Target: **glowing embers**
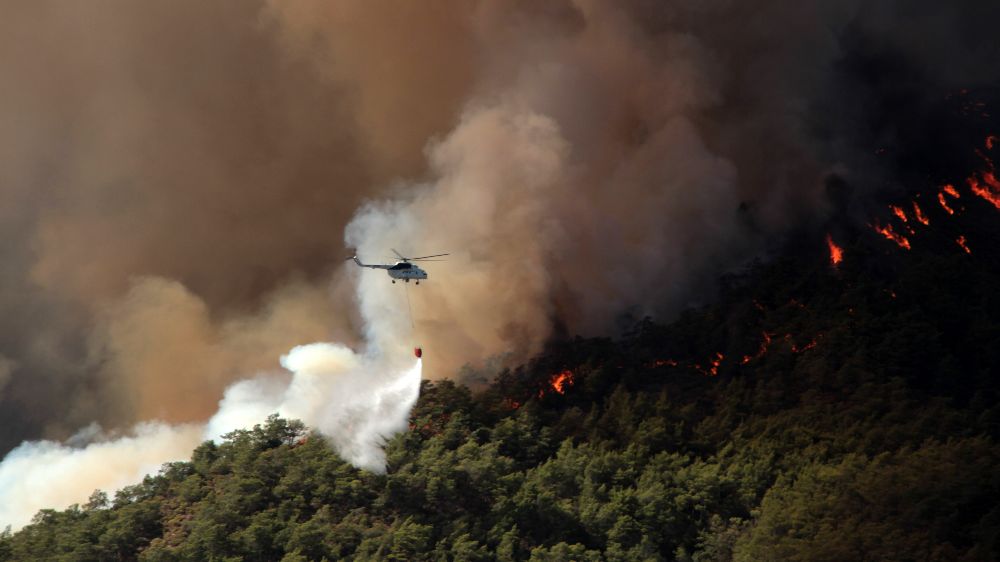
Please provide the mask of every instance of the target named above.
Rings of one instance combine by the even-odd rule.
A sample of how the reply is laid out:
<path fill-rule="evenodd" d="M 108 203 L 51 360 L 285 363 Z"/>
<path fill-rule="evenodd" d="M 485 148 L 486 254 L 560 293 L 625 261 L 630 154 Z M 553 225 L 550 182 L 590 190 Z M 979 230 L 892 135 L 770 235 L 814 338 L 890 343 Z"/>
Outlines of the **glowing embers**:
<path fill-rule="evenodd" d="M 1000 181 L 996 177 L 996 169 L 992 160 L 980 150 L 976 150 L 976 154 L 982 159 L 987 169 L 978 175 L 974 173 L 968 177 L 966 181 L 969 186 L 972 193 L 988 202 L 998 209 L 1000 209 Z M 986 136 L 985 145 L 987 150 L 991 150 L 995 147 L 998 137 L 994 135 Z"/>
<path fill-rule="evenodd" d="M 968 254 L 972 253 L 970 248 L 968 247 L 966 238 L 964 235 L 960 235 L 956 240 L 956 243 Z"/>
<path fill-rule="evenodd" d="M 718 375 L 718 370 L 721 363 L 725 356 L 720 352 L 716 352 L 714 358 L 709 361 L 707 368 L 703 367 L 699 364 L 694 365 L 694 368 L 702 374 L 706 376 L 711 376 L 713 377 Z"/>
<path fill-rule="evenodd" d="M 745 355 L 739 364 L 744 365 L 762 358 L 768 353 L 774 340 L 774 334 L 764 331 L 762 334 L 762 341 L 757 351 L 754 355 Z M 818 341 L 822 338 L 822 334 L 820 334 L 803 345 L 796 344 L 792 334 L 785 334 L 780 341 L 784 341 L 790 351 L 795 354 L 799 354 L 812 349 L 818 345 Z"/>
<path fill-rule="evenodd" d="M 751 361 L 763 357 L 767 352 L 772 339 L 772 335 L 766 332 L 762 332 L 762 341 L 758 350 L 754 355 L 747 355 L 742 358 L 741 364 L 745 365 Z"/>
<path fill-rule="evenodd" d="M 970 174 L 965 181 L 973 195 L 984 200 L 1000 211 L 1000 180 L 997 176 L 997 168 L 987 152 L 1000 148 L 1000 137 L 991 134 L 984 140 L 985 150 L 976 147 L 975 154 L 982 160 L 983 168 Z M 919 223 L 929 227 L 930 220 L 916 200 L 911 201 L 912 215 L 904 205 L 887 205 L 893 214 L 900 222 L 882 225 L 878 220 L 870 227 L 885 238 L 908 250 L 911 249 L 911 239 L 906 237 L 918 235 L 914 227 Z M 962 195 L 953 183 L 942 184 L 936 195 L 940 207 L 949 215 L 955 215 L 966 210 L 965 205 L 956 205 L 956 201 L 962 199 Z M 967 254 L 972 253 L 964 234 L 955 239 L 956 244 Z"/>
<path fill-rule="evenodd" d="M 919 222 L 926 226 L 930 224 L 929 219 L 924 214 L 922 210 L 919 206 L 916 201 L 913 201 L 912 204 L 914 215 L 918 222 Z"/>
<path fill-rule="evenodd" d="M 835 267 L 843 261 L 843 249 L 833 242 L 831 235 L 827 234 L 826 241 L 829 249 L 831 265 Z"/>
<path fill-rule="evenodd" d="M 937 196 L 941 207 L 950 215 L 954 215 L 955 211 L 949 206 L 945 194 L 953 198 L 960 198 L 960 195 L 953 185 L 949 184 L 944 184 Z"/>
<path fill-rule="evenodd" d="M 785 336 L 785 340 L 789 343 L 791 351 L 796 354 L 798 354 L 812 349 L 817 346 L 818 342 L 816 338 L 811 340 L 803 346 L 797 346 L 792 339 L 790 334 Z"/>
<path fill-rule="evenodd" d="M 898 245 L 908 250 L 912 248 L 909 241 L 903 234 L 896 232 L 891 224 L 887 224 L 883 227 L 877 222 L 871 227 L 877 232 Z M 894 216 L 900 220 L 904 227 L 911 235 L 915 234 L 914 229 L 908 225 L 909 221 L 909 217 L 906 212 L 901 206 L 893 205 L 888 206 Z M 912 202 L 914 209 L 914 217 L 920 222 L 924 224 L 929 224 L 929 222 L 920 210 L 915 201 Z"/>
<path fill-rule="evenodd" d="M 653 361 L 650 365 L 652 368 L 665 367 L 676 367 L 680 364 L 676 360 L 672 359 L 658 359 Z"/>
<path fill-rule="evenodd" d="M 904 236 L 895 232 L 891 225 L 881 226 L 877 223 L 871 227 L 877 232 L 889 240 L 894 242 L 901 247 L 909 250 L 911 249 L 911 245 L 908 239 Z"/>
<path fill-rule="evenodd" d="M 997 180 L 993 172 L 986 172 L 982 174 L 982 183 L 973 175 L 967 179 L 970 189 L 972 193 L 984 199 L 1000 210 L 1000 181 Z"/>
<path fill-rule="evenodd" d="M 942 208 L 950 215 L 954 215 L 954 211 L 948 204 L 944 196 L 943 192 L 937 194 L 937 198 Z"/>

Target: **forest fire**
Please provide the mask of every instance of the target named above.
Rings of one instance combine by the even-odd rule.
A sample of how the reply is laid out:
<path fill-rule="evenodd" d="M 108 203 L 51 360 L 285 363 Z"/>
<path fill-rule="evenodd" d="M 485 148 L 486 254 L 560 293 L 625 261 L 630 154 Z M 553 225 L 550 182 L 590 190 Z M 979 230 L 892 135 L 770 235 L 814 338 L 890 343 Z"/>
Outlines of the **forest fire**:
<path fill-rule="evenodd" d="M 746 364 L 753 360 L 758 359 L 766 354 L 772 338 L 772 335 L 764 331 L 762 334 L 762 341 L 758 350 L 753 356 L 747 355 L 742 358 L 741 364 Z"/>
<path fill-rule="evenodd" d="M 818 342 L 815 338 L 811 340 L 806 344 L 801 347 L 797 346 L 794 342 L 791 341 L 791 335 L 787 335 L 786 339 L 790 344 L 792 352 L 798 354 L 804 352 L 813 348 L 817 346 Z"/>
<path fill-rule="evenodd" d="M 843 250 L 840 246 L 836 245 L 832 239 L 832 238 L 828 233 L 826 240 L 829 249 L 831 265 L 836 266 L 843 261 Z"/>
<path fill-rule="evenodd" d="M 967 244 L 966 238 L 964 235 L 960 235 L 956 240 L 956 243 L 968 254 L 972 253 L 970 249 Z"/>
<path fill-rule="evenodd" d="M 751 362 L 759 359 L 766 355 L 774 338 L 774 334 L 766 332 L 762 332 L 762 341 L 758 350 L 754 355 L 745 355 L 741 360 L 740 364 L 745 365 Z M 800 346 L 794 342 L 793 335 L 789 333 L 780 338 L 787 343 L 788 347 L 792 353 L 799 354 L 814 348 L 818 345 L 818 340 L 823 337 L 821 333 L 804 345 Z M 721 354 L 719 356 L 721 360 Z"/>
<path fill-rule="evenodd" d="M 695 368 L 705 376 L 717 376 L 719 367 L 725 356 L 720 352 L 716 352 L 715 357 L 710 361 L 707 369 L 702 367 L 699 365 L 695 365 Z"/>
<path fill-rule="evenodd" d="M 549 382 L 552 389 L 559 394 L 564 394 L 567 387 L 574 385 L 574 376 L 571 370 L 565 370 L 552 376 Z"/>
<path fill-rule="evenodd" d="M 937 196 L 940 204 L 943 209 L 950 215 L 954 215 L 954 210 L 948 205 L 943 192 L 939 192 Z"/>
<path fill-rule="evenodd" d="M 1000 183 L 992 172 L 987 172 L 983 174 L 983 181 L 986 185 L 979 182 L 975 176 L 968 177 L 967 181 L 973 194 L 977 195 L 992 204 L 998 209 L 1000 209 Z"/>
<path fill-rule="evenodd" d="M 929 225 L 929 220 L 924 214 L 919 206 L 916 201 L 913 201 L 912 204 L 915 218 L 921 223 L 925 225 Z"/>
<path fill-rule="evenodd" d="M 886 238 L 894 242 L 901 247 L 910 250 L 911 246 L 909 240 L 905 237 L 895 232 L 890 224 L 882 228 L 876 224 L 872 228 L 877 232 L 881 234 Z"/>
<path fill-rule="evenodd" d="M 983 162 L 987 169 L 970 174 L 965 180 L 972 194 L 984 200 L 1000 210 L 1000 179 L 997 178 L 995 166 L 989 156 L 977 148 L 975 152 Z M 936 196 L 941 208 L 950 215 L 956 215 L 956 210 L 964 210 L 964 207 L 952 207 L 949 199 L 961 199 L 961 194 L 953 183 L 942 184 Z M 929 219 L 914 199 L 912 203 L 912 215 L 908 215 L 902 207 L 889 204 L 889 208 L 902 223 L 910 223 L 909 218 L 924 225 L 930 225 Z M 883 227 L 876 223 L 872 228 L 888 239 L 907 249 L 911 248 L 909 239 L 894 230 L 891 224 Z M 992 150 L 996 147 L 1000 137 L 993 135 L 988 135 L 984 143 L 987 150 Z M 956 242 L 967 254 L 972 253 L 963 234 L 957 238 Z M 916 235 L 910 224 L 904 224 L 903 229 L 911 235 Z"/>

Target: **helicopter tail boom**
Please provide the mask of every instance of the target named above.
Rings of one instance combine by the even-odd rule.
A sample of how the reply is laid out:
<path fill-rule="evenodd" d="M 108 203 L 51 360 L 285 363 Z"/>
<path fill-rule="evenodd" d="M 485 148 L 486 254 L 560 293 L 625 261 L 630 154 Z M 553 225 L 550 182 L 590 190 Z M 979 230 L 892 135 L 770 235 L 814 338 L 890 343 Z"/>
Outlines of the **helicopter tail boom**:
<path fill-rule="evenodd" d="M 363 267 L 377 269 L 389 269 L 391 266 L 379 264 L 366 264 L 360 261 L 358 257 L 355 255 L 347 259 L 354 261 L 358 266 Z"/>

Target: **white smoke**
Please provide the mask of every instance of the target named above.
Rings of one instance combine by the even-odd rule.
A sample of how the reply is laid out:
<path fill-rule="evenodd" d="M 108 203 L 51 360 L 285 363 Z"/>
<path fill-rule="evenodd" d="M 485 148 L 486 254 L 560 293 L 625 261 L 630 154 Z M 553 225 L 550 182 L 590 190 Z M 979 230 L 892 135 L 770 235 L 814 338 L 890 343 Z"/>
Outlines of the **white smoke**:
<path fill-rule="evenodd" d="M 147 474 L 154 472 L 165 462 L 188 458 L 202 438 L 202 428 L 194 424 L 172 426 L 159 423 L 143 423 L 134 427 L 131 435 L 110 440 L 94 442 L 82 447 L 50 441 L 26 442 L 11 451 L 0 464 L 0 528 L 10 525 L 14 530 L 24 526 L 38 510 L 45 508 L 62 509 L 74 503 L 83 503 L 94 489 L 114 490 L 139 481 Z M 93 432 L 93 428 L 85 428 L 84 432 Z"/>
<path fill-rule="evenodd" d="M 401 287 L 391 285 L 386 278 L 379 278 L 377 288 L 365 287 L 376 280 L 358 277 L 358 295 L 370 342 L 362 354 L 340 344 L 316 343 L 296 347 L 279 360 L 288 373 L 265 374 L 233 384 L 226 391 L 215 415 L 207 423 L 174 425 L 156 422 L 137 424 L 127 436 L 109 437 L 92 424 L 64 443 L 49 441 L 27 442 L 12 450 L 0 463 L 0 527 L 23 528 L 40 508 L 60 509 L 85 502 L 94 489 L 114 490 L 139 481 L 166 462 L 185 460 L 202 439 L 220 440 L 226 433 L 262 422 L 272 413 L 301 421 L 323 433 L 342 457 L 358 467 L 377 472 L 385 471 L 384 445 L 387 438 L 406 429 L 410 410 L 418 398 L 423 362 L 409 360 L 411 328 Z"/>
<path fill-rule="evenodd" d="M 228 432 L 261 423 L 272 413 L 303 421 L 323 433 L 342 457 L 358 467 L 377 472 L 385 471 L 384 443 L 387 438 L 406 429 L 408 414 L 418 396 L 421 377 L 421 362 L 400 371 L 381 371 L 386 366 L 375 358 L 359 355 L 338 344 L 316 343 L 295 348 L 280 361 L 292 374 L 290 381 L 273 376 L 241 381 L 228 389 L 217 414 L 206 424 L 170 425 L 156 422 L 137 424 L 127 436 L 109 439 L 91 425 L 63 444 L 51 441 L 26 442 L 13 450 L 0 462 L 0 528 L 9 525 L 16 530 L 27 524 L 38 510 L 48 508 L 59 509 L 84 502 L 94 489 L 115 490 L 141 480 L 147 474 L 155 473 L 163 463 L 189 459 L 192 450 L 204 439 L 220 440 Z"/>
<path fill-rule="evenodd" d="M 359 355 L 341 344 L 316 343 L 297 347 L 281 358 L 282 365 L 294 374 L 290 382 L 285 383 L 272 376 L 238 382 L 227 389 L 218 413 L 205 425 L 206 438 L 217 440 L 230 431 L 258 423 L 274 411 L 286 418 L 302 420 L 328 437 L 339 454 L 357 467 L 380 473 L 385 470 L 384 441 L 388 437 L 405 430 L 409 412 L 418 397 L 422 366 L 419 360 L 412 367 L 399 370 L 387 370 L 385 361 L 371 356 Z"/>

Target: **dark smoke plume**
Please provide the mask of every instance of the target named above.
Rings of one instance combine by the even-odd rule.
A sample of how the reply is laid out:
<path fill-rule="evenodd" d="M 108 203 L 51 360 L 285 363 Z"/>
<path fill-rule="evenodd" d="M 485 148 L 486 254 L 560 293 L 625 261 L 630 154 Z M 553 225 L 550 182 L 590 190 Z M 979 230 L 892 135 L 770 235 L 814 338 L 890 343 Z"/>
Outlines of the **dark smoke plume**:
<path fill-rule="evenodd" d="M 390 345 L 361 321 L 349 283 L 357 272 L 339 269 L 345 242 L 370 262 L 389 258 L 389 248 L 415 253 L 452 252 L 450 262 L 428 265 L 433 278 L 411 292 L 416 340 L 426 346 L 431 376 L 447 376 L 494 355 L 527 356 L 554 333 L 607 333 L 624 311 L 666 317 L 711 295 L 712 279 L 762 252 L 789 228 L 825 217 L 824 179 L 834 173 L 869 192 L 893 183 L 900 170 L 870 156 L 879 143 L 908 141 L 888 101 L 905 91 L 907 107 L 919 107 L 953 90 L 998 80 L 1000 53 L 993 30 L 1000 8 L 989 2 L 732 1 L 676 2 L 591 0 L 398 2 L 182 0 L 156 6 L 116 0 L 80 3 L 43 0 L 6 5 L 0 27 L 0 193 L 0 313 L 0 450 L 39 437 L 64 438 L 92 422 L 120 428 L 139 421 L 204 422 L 232 381 L 277 368 L 277 358 L 295 345 L 316 341 Z M 396 293 L 361 297 L 365 315 L 408 322 L 399 286 Z M 388 278 L 366 274 L 363 285 L 385 291 Z"/>

